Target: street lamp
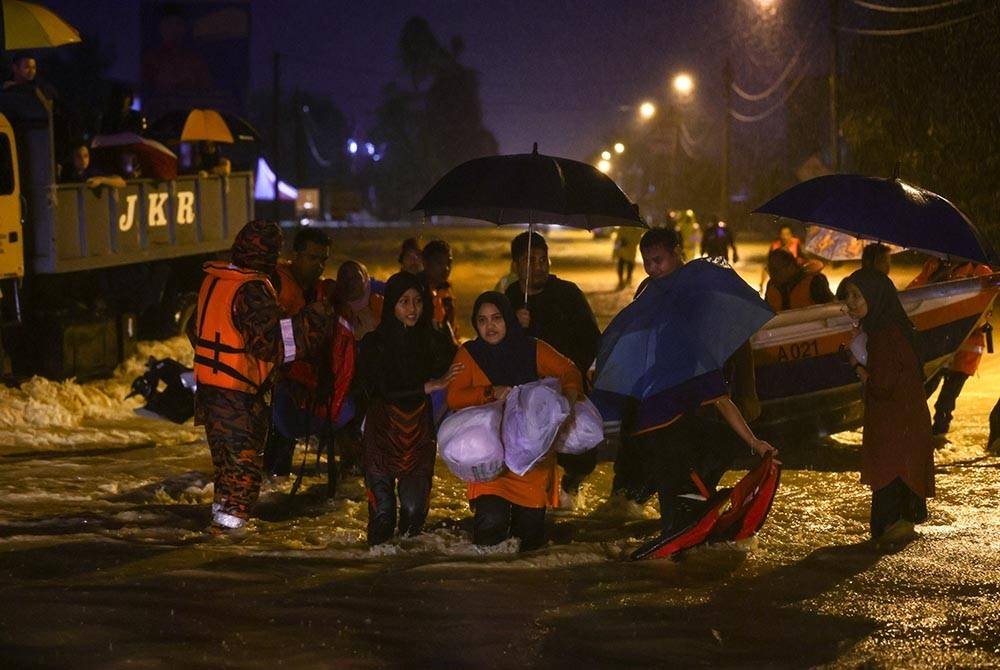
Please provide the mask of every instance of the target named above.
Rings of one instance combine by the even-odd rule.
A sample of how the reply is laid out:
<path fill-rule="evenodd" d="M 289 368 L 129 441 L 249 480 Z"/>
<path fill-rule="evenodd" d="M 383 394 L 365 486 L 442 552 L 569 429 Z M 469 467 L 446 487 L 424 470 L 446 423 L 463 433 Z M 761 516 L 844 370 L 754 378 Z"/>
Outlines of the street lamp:
<path fill-rule="evenodd" d="M 640 105 L 639 110 L 640 117 L 644 120 L 648 120 L 652 118 L 656 113 L 656 106 L 652 102 L 646 101 Z"/>
<path fill-rule="evenodd" d="M 603 159 L 598 162 L 597 167 L 602 173 L 607 173 L 611 170 L 611 165 L 610 161 L 606 159 Z"/>
<path fill-rule="evenodd" d="M 616 154 L 622 154 L 625 150 L 625 146 L 622 142 L 618 142 L 614 144 L 613 148 Z"/>
<path fill-rule="evenodd" d="M 610 151 L 606 150 L 605 150 L 601 152 L 601 158 L 606 161 L 610 160 L 612 156 Z"/>
<path fill-rule="evenodd" d="M 694 89 L 694 79 L 690 74 L 682 72 L 673 77 L 672 86 L 676 93 L 685 98 L 691 95 Z"/>

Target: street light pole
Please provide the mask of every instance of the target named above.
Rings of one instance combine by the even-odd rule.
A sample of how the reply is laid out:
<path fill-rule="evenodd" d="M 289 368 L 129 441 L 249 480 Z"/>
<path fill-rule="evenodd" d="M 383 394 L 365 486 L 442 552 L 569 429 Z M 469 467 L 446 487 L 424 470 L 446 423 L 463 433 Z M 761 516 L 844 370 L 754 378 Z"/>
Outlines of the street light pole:
<path fill-rule="evenodd" d="M 280 95 L 281 91 L 280 80 L 280 54 L 276 49 L 273 53 L 273 58 L 272 123 L 272 170 L 274 174 L 273 201 L 273 215 L 276 220 L 280 218 L 279 201 L 278 180 L 280 156 Z"/>
<path fill-rule="evenodd" d="M 721 220 L 728 220 L 729 216 L 730 194 L 731 189 L 730 182 L 730 154 L 731 132 L 731 93 L 733 77 L 731 63 L 728 57 L 725 62 L 723 72 L 724 98 L 724 110 L 721 167 L 721 186 L 719 216 Z"/>
<path fill-rule="evenodd" d="M 839 42 L 838 28 L 839 24 L 839 0 L 830 0 L 830 22 L 831 60 L 829 81 L 830 135 L 831 162 L 834 174 L 840 172 L 839 124 L 837 100 L 838 96 Z"/>

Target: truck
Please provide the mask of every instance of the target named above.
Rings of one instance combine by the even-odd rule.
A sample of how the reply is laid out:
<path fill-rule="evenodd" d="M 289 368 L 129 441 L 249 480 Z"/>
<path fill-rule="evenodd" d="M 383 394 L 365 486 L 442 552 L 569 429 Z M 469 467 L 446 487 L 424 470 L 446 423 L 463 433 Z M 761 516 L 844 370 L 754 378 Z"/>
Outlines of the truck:
<path fill-rule="evenodd" d="M 109 375 L 134 351 L 136 340 L 168 337 L 180 333 L 194 309 L 202 276 L 201 265 L 229 249 L 238 230 L 255 215 L 253 173 L 236 171 L 226 177 L 180 176 L 171 180 L 131 179 L 120 189 L 57 182 L 51 107 L 34 95 L 0 93 L 0 340 L 5 380 L 38 375 L 57 380 L 73 378 L 85 380 Z"/>

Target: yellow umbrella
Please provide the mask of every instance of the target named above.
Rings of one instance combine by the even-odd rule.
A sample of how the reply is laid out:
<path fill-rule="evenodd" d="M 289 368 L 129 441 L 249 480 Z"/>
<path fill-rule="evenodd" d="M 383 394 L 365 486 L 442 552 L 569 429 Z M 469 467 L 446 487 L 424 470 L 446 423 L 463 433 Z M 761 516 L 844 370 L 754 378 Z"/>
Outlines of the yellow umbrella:
<path fill-rule="evenodd" d="M 180 140 L 186 142 L 206 140 L 225 143 L 234 143 L 234 138 L 222 116 L 217 111 L 209 109 L 192 109 L 187 118 L 182 130 Z"/>
<path fill-rule="evenodd" d="M 39 5 L 21 0 L 2 0 L 3 49 L 8 50 L 43 48 L 82 42 L 77 30 L 51 11 Z"/>

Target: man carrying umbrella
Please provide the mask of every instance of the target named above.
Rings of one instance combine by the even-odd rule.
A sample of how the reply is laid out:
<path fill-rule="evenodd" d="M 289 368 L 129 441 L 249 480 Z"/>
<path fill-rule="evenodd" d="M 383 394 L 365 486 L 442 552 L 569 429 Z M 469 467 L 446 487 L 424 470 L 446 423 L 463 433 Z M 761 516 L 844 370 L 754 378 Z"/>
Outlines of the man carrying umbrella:
<path fill-rule="evenodd" d="M 511 242 L 511 255 L 519 280 L 507 287 L 506 294 L 516 312 L 519 321 L 530 336 L 543 340 L 574 363 L 585 379 L 596 354 L 600 332 L 593 313 L 585 296 L 576 284 L 559 278 L 550 272 L 547 242 L 541 235 L 532 231 L 520 234 Z M 596 449 L 580 455 L 559 454 L 559 464 L 565 471 L 561 483 L 562 491 L 568 496 L 576 496 L 583 479 L 593 471 L 596 465 Z"/>
<path fill-rule="evenodd" d="M 758 411 L 746 338 L 772 315 L 750 288 L 729 270 L 701 260 L 685 267 L 677 232 L 655 228 L 645 234 L 639 246 L 649 278 L 640 286 L 636 300 L 613 320 L 602 338 L 594 398 L 608 419 L 605 407 L 618 401 L 621 411 L 622 444 L 615 465 L 613 492 L 640 502 L 658 493 L 663 530 L 655 544 L 684 530 L 702 514 L 713 489 L 736 456 L 729 433 L 722 431 L 718 416 L 757 455 L 777 454 L 771 444 L 757 438 L 749 427 L 739 405 L 753 418 Z M 728 320 L 730 342 L 719 344 L 708 330 Z M 684 338 L 679 331 L 682 323 L 690 326 Z M 719 415 L 706 408 L 713 404 Z M 687 366 L 695 372 L 680 371 Z"/>

